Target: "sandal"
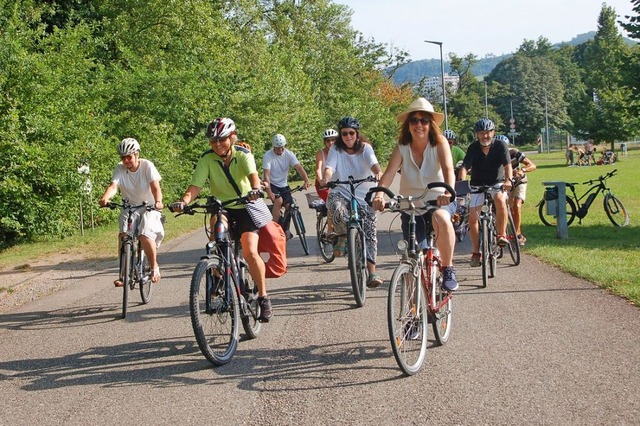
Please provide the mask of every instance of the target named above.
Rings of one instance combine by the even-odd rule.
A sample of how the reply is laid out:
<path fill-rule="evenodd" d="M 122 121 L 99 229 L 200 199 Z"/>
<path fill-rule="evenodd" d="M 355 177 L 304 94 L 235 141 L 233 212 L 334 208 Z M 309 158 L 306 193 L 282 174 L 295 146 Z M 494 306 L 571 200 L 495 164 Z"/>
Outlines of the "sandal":
<path fill-rule="evenodd" d="M 333 253 L 335 257 L 342 257 L 345 255 L 346 251 L 346 237 L 342 236 L 337 238 L 337 240 L 334 245 Z"/>
<path fill-rule="evenodd" d="M 119 278 L 120 279 L 115 280 L 114 282 L 114 286 L 117 287 L 124 287 L 124 285 L 123 280 Z"/>
<path fill-rule="evenodd" d="M 160 271 L 159 267 L 157 267 L 151 272 L 150 277 L 150 279 L 152 283 L 157 283 L 161 278 Z"/>
<path fill-rule="evenodd" d="M 369 277 L 367 284 L 367 287 L 371 288 L 375 288 L 380 286 L 384 281 L 383 281 L 382 277 L 375 273 L 372 273 Z"/>
<path fill-rule="evenodd" d="M 508 243 L 509 245 L 509 241 L 505 235 L 498 235 L 497 240 L 497 245 L 500 247 L 505 247 Z"/>

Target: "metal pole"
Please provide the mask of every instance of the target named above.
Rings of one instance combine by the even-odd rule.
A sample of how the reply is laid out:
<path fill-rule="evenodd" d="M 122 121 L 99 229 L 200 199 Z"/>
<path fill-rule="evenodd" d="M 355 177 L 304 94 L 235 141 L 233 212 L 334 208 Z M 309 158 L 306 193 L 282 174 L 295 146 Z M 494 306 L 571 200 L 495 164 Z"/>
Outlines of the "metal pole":
<path fill-rule="evenodd" d="M 438 45 L 440 50 L 441 69 L 442 89 L 443 102 L 445 121 L 445 129 L 449 129 L 448 123 L 447 104 L 446 95 L 446 91 L 444 73 L 444 66 L 443 57 L 442 42 L 435 41 L 425 40 L 425 42 Z"/>
<path fill-rule="evenodd" d="M 550 150 L 550 142 L 549 131 L 548 116 L 547 95 L 546 88 L 544 93 L 545 99 L 545 128 L 547 147 L 547 151 L 549 154 Z"/>

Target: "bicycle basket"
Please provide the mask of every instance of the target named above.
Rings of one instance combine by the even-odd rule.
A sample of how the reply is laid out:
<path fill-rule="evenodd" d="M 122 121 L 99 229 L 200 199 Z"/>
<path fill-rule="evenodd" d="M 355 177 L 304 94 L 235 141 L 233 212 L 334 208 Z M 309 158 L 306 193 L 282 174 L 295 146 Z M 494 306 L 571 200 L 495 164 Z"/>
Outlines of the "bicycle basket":
<path fill-rule="evenodd" d="M 558 198 L 558 192 L 557 187 L 553 186 L 554 187 L 547 187 L 545 188 L 544 199 L 548 201 L 551 200 L 557 200 Z"/>
<path fill-rule="evenodd" d="M 320 210 L 325 204 L 325 202 L 316 194 L 318 193 L 306 193 L 305 195 L 307 199 L 309 208 L 316 210 Z"/>

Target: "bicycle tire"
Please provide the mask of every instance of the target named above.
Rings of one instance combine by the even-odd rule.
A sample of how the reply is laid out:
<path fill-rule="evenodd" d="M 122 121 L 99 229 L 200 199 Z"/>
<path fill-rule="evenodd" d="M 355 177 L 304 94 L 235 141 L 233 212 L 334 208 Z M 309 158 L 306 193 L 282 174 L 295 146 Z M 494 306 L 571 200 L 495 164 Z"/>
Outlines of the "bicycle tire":
<path fill-rule="evenodd" d="M 488 235 L 489 231 L 487 224 L 487 219 L 480 219 L 480 248 L 481 256 L 482 278 L 482 287 L 485 288 L 487 287 L 488 275 L 489 271 L 488 270 L 489 243 L 489 239 Z"/>
<path fill-rule="evenodd" d="M 347 232 L 347 245 L 348 263 L 350 274 L 351 282 L 355 300 L 358 307 L 364 306 L 366 298 L 366 283 L 367 275 L 366 260 L 364 260 L 364 253 L 363 240 L 361 232 L 357 227 L 350 227 Z"/>
<path fill-rule="evenodd" d="M 138 249 L 139 255 L 139 262 L 140 264 L 138 280 L 140 293 L 143 304 L 146 304 L 150 302 L 153 289 L 152 283 L 150 277 L 151 269 L 149 261 L 146 255 L 140 246 Z"/>
<path fill-rule="evenodd" d="M 327 230 L 328 224 L 328 219 L 326 215 L 319 213 L 317 218 L 316 227 L 318 244 L 320 251 L 320 253 L 325 262 L 330 263 L 335 259 L 333 252 L 333 243 L 328 241 L 328 234 Z"/>
<path fill-rule="evenodd" d="M 203 259 L 197 264 L 192 276 L 189 301 L 191 321 L 196 340 L 202 353 L 208 361 L 217 366 L 224 365 L 231 360 L 237 349 L 239 334 L 239 326 L 240 322 L 239 315 L 238 296 L 233 286 L 226 288 L 223 275 L 224 268 L 218 267 L 224 263 L 217 255 L 209 258 Z M 207 311 L 207 296 L 211 301 L 209 309 Z M 232 294 L 225 294 L 229 289 Z M 206 290 L 209 285 L 211 290 Z"/>
<path fill-rule="evenodd" d="M 131 257 L 132 253 L 132 246 L 130 242 L 125 242 L 121 251 L 121 258 L 120 262 L 121 268 L 121 273 L 123 285 L 122 314 L 122 318 L 126 318 L 128 305 L 128 294 L 131 282 L 133 278 L 132 275 L 132 261 Z"/>
<path fill-rule="evenodd" d="M 428 312 L 424 292 L 419 290 L 421 286 L 420 274 L 414 275 L 413 271 L 417 269 L 407 263 L 401 263 L 396 268 L 393 273 L 389 288 L 387 311 L 387 318 L 389 337 L 395 360 L 404 374 L 408 376 L 416 374 L 420 369 L 426 356 L 427 348 L 427 318 Z"/>
<path fill-rule="evenodd" d="M 240 267 L 240 273 L 239 274 L 242 280 L 243 295 L 246 305 L 246 311 L 241 313 L 241 321 L 246 335 L 249 339 L 253 339 L 257 338 L 261 331 L 262 323 L 257 319 L 260 315 L 260 308 L 258 302 L 258 289 L 256 284 L 249 272 L 248 268 L 242 260 Z"/>
<path fill-rule="evenodd" d="M 539 207 L 538 211 L 539 217 L 543 224 L 547 226 L 557 226 L 557 216 L 551 215 L 547 215 L 546 210 L 546 200 L 542 199 L 538 205 Z M 574 202 L 571 198 L 566 198 L 566 206 L 567 226 L 572 224 L 576 216 L 576 207 Z"/>
<path fill-rule="evenodd" d="M 629 226 L 629 216 L 626 208 L 620 199 L 615 196 L 611 194 L 605 194 L 603 203 L 604 209 L 609 219 L 613 224 L 615 226 L 620 227 Z"/>
<path fill-rule="evenodd" d="M 488 234 L 489 237 L 488 244 L 489 273 L 488 278 L 494 278 L 496 273 L 497 263 L 497 259 L 499 255 L 498 249 L 502 249 L 497 245 L 497 231 L 495 225 L 495 216 L 492 216 L 490 225 L 489 226 L 490 228 Z"/>
<path fill-rule="evenodd" d="M 521 260 L 520 247 L 516 231 L 515 224 L 512 214 L 508 211 L 507 236 L 508 242 L 508 246 L 512 261 L 514 266 L 518 266 Z"/>
<path fill-rule="evenodd" d="M 302 245 L 303 250 L 305 253 L 305 255 L 309 255 L 309 251 L 307 242 L 306 237 L 306 232 L 303 221 L 302 216 L 299 209 L 294 209 L 293 212 L 292 217 L 295 229 L 298 236 Z"/>
<path fill-rule="evenodd" d="M 443 279 L 442 275 L 440 262 L 434 258 L 428 266 L 429 270 L 429 287 L 430 297 L 433 302 L 433 306 L 429 305 L 429 313 L 432 318 L 432 326 L 436 342 L 441 346 L 447 343 L 451 334 L 452 318 L 453 318 L 452 311 L 453 304 L 451 294 L 442 288 Z M 434 256 L 438 255 L 437 249 L 434 249 Z"/>

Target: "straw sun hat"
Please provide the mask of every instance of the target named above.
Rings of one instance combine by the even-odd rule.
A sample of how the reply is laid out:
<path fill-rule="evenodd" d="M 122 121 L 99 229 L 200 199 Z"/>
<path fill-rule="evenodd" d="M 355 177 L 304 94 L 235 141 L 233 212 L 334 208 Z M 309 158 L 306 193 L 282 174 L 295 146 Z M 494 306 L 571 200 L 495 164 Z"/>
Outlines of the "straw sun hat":
<path fill-rule="evenodd" d="M 396 117 L 399 122 L 404 122 L 409 115 L 414 112 L 427 112 L 432 115 L 434 120 L 438 126 L 441 126 L 444 120 L 444 113 L 435 112 L 433 107 L 431 103 L 421 96 L 411 103 L 406 111 L 400 114 Z"/>

